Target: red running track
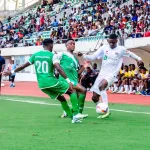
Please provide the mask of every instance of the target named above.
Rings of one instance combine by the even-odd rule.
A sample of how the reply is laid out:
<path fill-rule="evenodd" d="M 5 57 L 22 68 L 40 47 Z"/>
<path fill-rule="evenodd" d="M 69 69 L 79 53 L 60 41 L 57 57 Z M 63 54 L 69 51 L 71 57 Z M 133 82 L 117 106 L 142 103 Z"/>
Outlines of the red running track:
<path fill-rule="evenodd" d="M 10 95 L 27 96 L 44 97 L 49 97 L 43 93 L 38 87 L 37 82 L 16 82 L 16 86 L 15 88 L 11 88 L 10 89 L 8 81 L 7 83 L 6 81 L 5 86 L 6 87 L 2 87 L 1 92 L 2 95 Z M 111 103 L 118 103 L 129 104 L 146 105 L 150 105 L 150 97 L 148 97 L 140 95 L 135 95 L 119 94 L 108 94 L 110 104 Z M 92 93 L 90 92 L 88 92 L 86 98 L 86 100 L 91 101 Z"/>

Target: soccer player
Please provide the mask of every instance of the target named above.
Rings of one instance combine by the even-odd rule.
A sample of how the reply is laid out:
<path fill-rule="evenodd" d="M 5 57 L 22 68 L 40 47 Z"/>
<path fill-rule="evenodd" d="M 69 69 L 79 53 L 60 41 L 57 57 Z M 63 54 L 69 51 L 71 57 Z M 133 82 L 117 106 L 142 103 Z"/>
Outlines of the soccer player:
<path fill-rule="evenodd" d="M 67 77 L 65 73 L 60 66 L 60 65 L 55 63 L 53 59 L 54 54 L 52 53 L 53 45 L 53 41 L 50 39 L 45 39 L 43 42 L 43 49 L 35 53 L 30 57 L 29 61 L 22 65 L 16 68 L 15 70 L 4 72 L 4 75 L 10 75 L 15 73 L 24 69 L 32 64 L 34 64 L 36 72 L 37 79 L 39 88 L 45 93 L 51 97 L 52 99 L 56 99 L 57 98 L 60 102 L 62 106 L 62 107 L 72 119 L 72 123 L 79 122 L 83 117 L 82 115 L 78 113 L 79 108 L 78 107 L 78 99 L 73 95 L 70 96 L 70 100 L 72 104 L 73 113 L 73 117 L 72 118 L 72 113 L 65 99 L 62 95 L 69 92 L 70 93 L 72 94 L 74 92 L 72 89 L 72 85 L 70 81 Z M 59 73 L 62 77 L 64 77 L 67 82 L 61 81 L 63 80 L 57 79 L 54 75 L 54 68 L 56 68 Z M 70 87 L 69 85 L 70 83 Z"/>
<path fill-rule="evenodd" d="M 73 93 L 77 98 L 78 96 L 79 108 L 79 113 L 81 113 L 82 114 L 84 106 L 84 104 L 86 96 L 86 90 L 82 85 L 78 83 L 79 81 L 79 77 L 86 67 L 87 67 L 88 63 L 85 63 L 81 69 L 79 69 L 80 67 L 78 60 L 74 54 L 75 46 L 75 41 L 72 39 L 68 39 L 66 42 L 66 44 L 67 52 L 61 52 L 57 54 L 54 55 L 54 60 L 55 64 L 60 64 L 61 68 L 62 68 L 73 85 L 73 87 L 77 92 L 78 93 Z M 60 78 L 63 82 L 66 82 L 64 78 L 61 75 Z M 84 117 L 87 117 L 89 115 L 84 115 Z M 65 116 L 64 117 L 66 116 L 64 112 L 64 115 L 61 117 Z"/>
<path fill-rule="evenodd" d="M 123 57 L 125 56 L 130 57 L 136 60 L 141 64 L 142 62 L 141 58 L 139 57 L 135 54 L 131 52 L 126 50 L 125 47 L 119 46 L 117 44 L 117 35 L 115 34 L 111 34 L 107 40 L 109 45 L 104 45 L 95 52 L 94 54 L 90 55 L 84 55 L 82 53 L 78 53 L 78 56 L 82 56 L 83 55 L 84 60 L 88 60 L 92 61 L 98 59 L 102 59 L 102 64 L 100 72 L 92 88 L 91 87 L 91 91 L 93 91 L 93 94 L 92 99 L 96 105 L 100 102 L 99 99 L 100 95 L 102 95 L 104 91 L 105 91 L 113 84 L 115 79 L 118 74 L 120 69 L 123 62 Z M 99 118 L 104 118 L 109 116 L 110 115 L 109 108 L 108 111 L 102 116 L 97 117 Z M 108 103 L 108 99 L 106 97 L 103 102 L 106 103 Z M 105 92 L 105 96 L 107 95 Z"/>

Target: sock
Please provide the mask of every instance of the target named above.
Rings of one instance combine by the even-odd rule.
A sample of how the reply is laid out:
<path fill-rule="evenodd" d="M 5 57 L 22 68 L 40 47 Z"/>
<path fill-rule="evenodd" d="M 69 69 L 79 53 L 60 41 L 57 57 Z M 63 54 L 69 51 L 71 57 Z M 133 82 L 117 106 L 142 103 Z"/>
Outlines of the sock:
<path fill-rule="evenodd" d="M 131 93 L 132 91 L 132 85 L 129 85 L 129 89 Z"/>
<path fill-rule="evenodd" d="M 114 84 L 114 88 L 116 89 L 117 88 L 117 84 Z"/>
<path fill-rule="evenodd" d="M 124 85 L 125 88 L 125 92 L 128 92 L 128 85 Z"/>
<path fill-rule="evenodd" d="M 69 106 L 68 105 L 67 101 L 63 101 L 65 102 L 61 102 L 61 105 L 63 109 L 67 114 L 71 119 L 73 115 L 71 110 Z"/>
<path fill-rule="evenodd" d="M 95 103 L 96 105 L 96 106 L 100 103 L 100 99 L 99 101 Z"/>
<path fill-rule="evenodd" d="M 79 99 L 79 113 L 82 113 L 83 112 L 84 104 L 86 96 L 86 94 L 80 94 L 79 97 L 78 101 Z"/>
<path fill-rule="evenodd" d="M 139 87 L 137 87 L 137 92 L 139 92 Z"/>
<path fill-rule="evenodd" d="M 72 93 L 70 96 L 70 100 L 72 104 L 73 115 L 77 115 L 79 111 L 78 98 L 77 93 Z"/>
<path fill-rule="evenodd" d="M 121 92 L 123 92 L 123 86 L 121 86 L 120 91 Z"/>
<path fill-rule="evenodd" d="M 108 98 L 106 90 L 102 91 L 101 92 L 102 102 L 108 105 Z"/>

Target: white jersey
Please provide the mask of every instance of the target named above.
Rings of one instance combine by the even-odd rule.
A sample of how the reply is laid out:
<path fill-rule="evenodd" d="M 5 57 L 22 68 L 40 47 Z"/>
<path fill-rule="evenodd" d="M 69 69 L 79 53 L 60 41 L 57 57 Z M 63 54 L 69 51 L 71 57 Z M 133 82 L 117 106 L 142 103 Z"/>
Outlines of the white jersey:
<path fill-rule="evenodd" d="M 116 77 L 118 74 L 120 69 L 123 62 L 123 57 L 125 56 L 133 58 L 137 60 L 141 60 L 142 59 L 135 54 L 127 50 L 126 49 L 125 47 L 121 46 L 117 46 L 113 49 L 108 45 L 103 45 L 102 47 L 97 50 L 94 54 L 90 55 L 83 55 L 84 59 L 89 60 L 102 59 L 102 63 L 101 70 L 99 74 L 99 75 L 106 76 L 111 76 Z"/>

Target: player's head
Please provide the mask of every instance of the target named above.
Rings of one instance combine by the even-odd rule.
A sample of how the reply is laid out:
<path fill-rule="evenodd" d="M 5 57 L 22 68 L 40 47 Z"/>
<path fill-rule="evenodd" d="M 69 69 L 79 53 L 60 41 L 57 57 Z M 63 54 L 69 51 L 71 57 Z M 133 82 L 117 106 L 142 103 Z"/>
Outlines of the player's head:
<path fill-rule="evenodd" d="M 93 65 L 93 69 L 97 69 L 97 64 L 95 62 Z"/>
<path fill-rule="evenodd" d="M 108 40 L 107 40 L 109 44 L 112 49 L 116 47 L 118 40 L 117 39 L 117 35 L 115 34 L 110 34 Z"/>
<path fill-rule="evenodd" d="M 135 70 L 135 64 L 131 64 L 131 70 Z"/>
<path fill-rule="evenodd" d="M 43 46 L 45 50 L 52 51 L 53 49 L 53 40 L 51 39 L 45 39 L 43 42 Z"/>
<path fill-rule="evenodd" d="M 140 70 L 142 74 L 146 74 L 147 69 L 144 67 L 140 67 Z"/>
<path fill-rule="evenodd" d="M 91 68 L 89 67 L 87 67 L 87 73 L 90 73 L 91 72 Z"/>
<path fill-rule="evenodd" d="M 126 65 L 125 64 L 124 69 L 127 73 L 128 71 L 128 66 Z"/>
<path fill-rule="evenodd" d="M 66 46 L 67 50 L 73 52 L 75 49 L 75 41 L 72 39 L 68 39 L 66 42 Z"/>

